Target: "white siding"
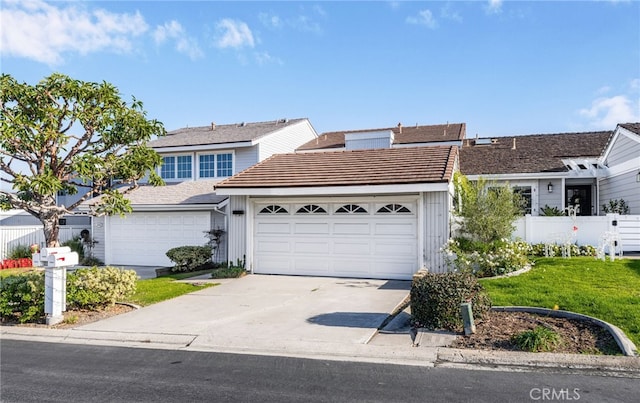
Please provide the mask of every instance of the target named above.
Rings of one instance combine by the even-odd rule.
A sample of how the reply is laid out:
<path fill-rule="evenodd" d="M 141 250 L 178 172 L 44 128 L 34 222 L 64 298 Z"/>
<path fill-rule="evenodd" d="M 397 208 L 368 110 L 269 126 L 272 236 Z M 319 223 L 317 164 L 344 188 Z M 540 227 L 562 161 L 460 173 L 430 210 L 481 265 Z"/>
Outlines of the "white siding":
<path fill-rule="evenodd" d="M 562 181 L 559 179 L 552 180 L 539 180 L 538 190 L 539 188 L 538 197 L 538 209 L 539 215 L 544 206 L 555 207 L 561 210 L 564 208 L 562 204 L 562 193 L 563 195 Z M 551 183 L 553 187 L 553 192 L 551 193 L 548 192 L 548 184 Z"/>
<path fill-rule="evenodd" d="M 424 259 L 426 267 L 430 272 L 437 273 L 447 271 L 443 256 L 440 250 L 445 244 L 450 236 L 449 212 L 451 207 L 451 200 L 450 195 L 446 192 L 430 192 L 424 194 L 423 198 L 424 208 L 423 224 L 424 232 Z"/>
<path fill-rule="evenodd" d="M 602 205 L 604 204 L 608 205 L 609 200 L 622 199 L 626 202 L 630 209 L 630 214 L 640 214 L 640 183 L 636 182 L 636 176 L 639 171 L 631 171 L 617 176 L 604 179 L 600 183 L 600 214 L 605 214 L 602 210 Z"/>
<path fill-rule="evenodd" d="M 638 157 L 640 154 L 640 142 L 632 140 L 632 139 L 624 135 L 620 134 L 617 138 L 608 155 L 606 163 L 610 167 Z"/>
<path fill-rule="evenodd" d="M 259 151 L 258 158 L 261 161 L 275 154 L 289 153 L 294 151 L 300 146 L 318 136 L 308 120 L 304 120 L 296 124 L 289 126 L 260 140 L 259 145 Z"/>
<path fill-rule="evenodd" d="M 94 241 L 98 241 L 95 244 L 92 252 L 94 257 L 104 262 L 105 260 L 105 246 L 106 248 L 105 224 L 106 220 L 104 216 L 100 217 L 92 217 L 91 231 L 91 235 Z"/>
<path fill-rule="evenodd" d="M 228 228 L 228 261 L 235 264 L 238 260 L 242 260 L 246 259 L 247 247 L 247 216 L 252 213 L 247 209 L 247 198 L 244 196 L 230 196 L 229 203 L 227 206 Z"/>
<path fill-rule="evenodd" d="M 251 146 L 253 147 L 240 148 L 236 149 L 234 159 L 235 157 L 234 166 L 234 174 L 238 173 L 254 165 L 259 162 L 258 157 L 258 146 Z"/>

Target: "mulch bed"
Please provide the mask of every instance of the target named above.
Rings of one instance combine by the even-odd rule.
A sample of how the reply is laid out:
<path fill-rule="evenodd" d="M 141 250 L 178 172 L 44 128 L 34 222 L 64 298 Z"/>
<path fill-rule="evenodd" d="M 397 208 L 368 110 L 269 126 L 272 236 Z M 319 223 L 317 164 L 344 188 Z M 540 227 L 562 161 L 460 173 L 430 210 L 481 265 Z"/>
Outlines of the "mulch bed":
<path fill-rule="evenodd" d="M 70 310 L 63 313 L 64 321 L 58 324 L 51 326 L 46 325 L 45 318 L 36 323 L 29 323 L 21 324 L 16 321 L 11 321 L 3 320 L 1 324 L 4 326 L 20 326 L 31 327 L 54 328 L 58 329 L 73 328 L 90 323 L 108 318 L 109 317 L 129 312 L 136 309 L 135 307 L 123 304 L 116 304 L 111 306 L 107 306 L 101 309 L 93 311 L 91 310 Z"/>
<path fill-rule="evenodd" d="M 485 319 L 476 321 L 476 333 L 469 336 L 459 336 L 452 347 L 486 350 L 521 351 L 516 344 L 512 341 L 512 337 L 525 331 L 534 329 L 538 326 L 544 326 L 558 333 L 562 340 L 559 346 L 552 352 L 557 353 L 588 354 L 598 354 L 617 355 L 622 354 L 614 338 L 608 331 L 597 325 L 585 321 L 562 318 L 556 318 L 523 312 L 501 312 L 491 311 Z"/>

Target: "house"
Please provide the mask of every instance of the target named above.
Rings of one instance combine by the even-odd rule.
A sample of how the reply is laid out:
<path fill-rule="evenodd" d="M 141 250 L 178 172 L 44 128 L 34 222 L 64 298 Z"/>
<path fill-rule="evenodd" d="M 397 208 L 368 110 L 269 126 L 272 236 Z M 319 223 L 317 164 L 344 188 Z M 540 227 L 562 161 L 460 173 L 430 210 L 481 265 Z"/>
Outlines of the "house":
<path fill-rule="evenodd" d="M 246 267 L 255 273 L 393 279 L 409 280 L 421 266 L 437 272 L 446 270 L 440 249 L 449 237 L 449 214 L 452 203 L 452 177 L 458 163 L 458 150 L 465 133 L 465 123 L 428 126 L 404 127 L 327 133 L 299 147 L 298 152 L 273 156 L 238 174 L 215 185 L 217 195 L 228 195 L 229 260 L 244 259 Z"/>
<path fill-rule="evenodd" d="M 508 182 L 511 187 L 523 196 L 526 202 L 526 213 L 536 216 L 543 215 L 541 211 L 547 206 L 561 211 L 571 206 L 579 216 L 590 216 L 599 214 L 599 181 L 607 175 L 607 167 L 601 157 L 613 133 L 609 131 L 592 132 L 524 135 L 504 137 L 466 139 L 460 150 L 460 171 L 471 180 L 481 177 L 500 183 Z"/>
<path fill-rule="evenodd" d="M 599 206 L 606 205 L 612 200 L 624 200 L 629 208 L 630 214 L 640 215 L 640 123 L 618 124 L 615 131 L 601 159 L 607 168 L 607 175 L 599 179 L 598 186 L 600 191 Z"/>
<path fill-rule="evenodd" d="M 302 118 L 249 123 L 243 123 L 184 128 L 169 132 L 165 136 L 152 141 L 148 145 L 162 156 L 163 162 L 157 173 L 166 181 L 166 186 L 156 187 L 144 185 L 125 196 L 130 200 L 133 212 L 125 215 L 93 217 L 91 233 L 96 242 L 93 255 L 111 265 L 131 265 L 168 266 L 172 265 L 165 253 L 173 247 L 189 245 L 204 245 L 208 240 L 204 233 L 216 228 L 226 230 L 227 197 L 214 194 L 214 184 L 239 172 L 277 153 L 287 153 L 318 136 L 308 119 Z M 217 260 L 226 261 L 224 239 L 217 256 Z M 87 201 L 83 208 L 88 209 L 97 199 Z"/>

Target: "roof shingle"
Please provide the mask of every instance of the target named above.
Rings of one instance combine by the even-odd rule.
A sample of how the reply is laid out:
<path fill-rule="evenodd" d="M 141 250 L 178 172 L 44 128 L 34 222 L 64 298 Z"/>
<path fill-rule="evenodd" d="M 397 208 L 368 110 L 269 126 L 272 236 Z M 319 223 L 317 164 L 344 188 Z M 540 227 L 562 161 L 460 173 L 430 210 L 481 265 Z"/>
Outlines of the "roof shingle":
<path fill-rule="evenodd" d="M 427 143 L 457 141 L 461 140 L 465 137 L 466 127 L 466 123 L 456 123 L 454 124 L 428 125 L 426 126 L 407 126 L 376 129 L 345 131 L 328 132 L 321 134 L 318 138 L 304 144 L 298 148 L 298 151 L 314 150 L 321 149 L 341 148 L 345 147 L 345 134 L 375 131 L 393 131 L 394 135 L 394 144 Z"/>
<path fill-rule="evenodd" d="M 306 118 L 301 118 L 297 119 L 286 119 L 264 122 L 246 123 L 217 125 L 213 124 L 208 126 L 194 127 L 183 128 L 168 132 L 166 136 L 157 139 L 149 142 L 148 146 L 154 148 L 206 145 L 244 142 L 256 140 L 269 134 L 308 119 Z"/>
<path fill-rule="evenodd" d="M 569 133 L 502 137 L 495 138 L 491 144 L 483 145 L 476 145 L 474 139 L 465 141 L 460 151 L 460 171 L 466 175 L 508 174 L 525 173 L 563 172 L 567 170 L 561 159 L 580 158 L 596 158 L 602 154 L 613 131 L 601 131 L 599 132 Z"/>
<path fill-rule="evenodd" d="M 431 146 L 394 149 L 377 149 L 308 153 L 299 153 L 275 155 L 240 173 L 217 184 L 216 188 L 317 187 L 322 186 L 347 186 L 426 183 L 448 182 L 452 175 L 457 154 L 457 148 L 450 146 Z"/>

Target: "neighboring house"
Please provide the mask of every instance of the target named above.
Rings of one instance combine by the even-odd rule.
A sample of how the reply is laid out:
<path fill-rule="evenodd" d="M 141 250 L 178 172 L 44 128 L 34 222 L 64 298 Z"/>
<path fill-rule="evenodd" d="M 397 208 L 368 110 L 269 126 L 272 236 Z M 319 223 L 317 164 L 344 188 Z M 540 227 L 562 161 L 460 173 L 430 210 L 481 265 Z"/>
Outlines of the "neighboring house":
<path fill-rule="evenodd" d="M 317 134 L 307 119 L 284 119 L 266 122 L 232 124 L 185 128 L 169 132 L 164 136 L 147 144 L 163 157 L 163 163 L 158 172 L 167 184 L 161 187 L 143 186 L 127 195 L 134 212 L 121 216 L 94 217 L 92 225 L 93 239 L 99 242 L 94 247 L 94 255 L 110 265 L 141 265 L 168 266 L 172 265 L 165 253 L 173 247 L 189 245 L 203 245 L 208 241 L 204 232 L 214 229 L 227 229 L 226 220 L 227 197 L 214 194 L 214 184 L 239 172 L 277 153 L 286 153 L 315 138 Z M 224 236 L 217 260 L 227 261 Z M 83 208 L 87 209 L 95 201 L 88 201 Z"/>
<path fill-rule="evenodd" d="M 247 268 L 256 273 L 392 279 L 410 279 L 420 267 L 427 267 L 434 272 L 446 270 L 440 249 L 449 237 L 449 214 L 452 203 L 451 179 L 458 163 L 458 147 L 465 135 L 465 124 L 405 127 L 357 131 L 327 133 L 300 147 L 296 153 L 276 155 L 216 185 L 216 194 L 230 196 L 228 209 L 229 247 L 229 261 L 244 260 Z"/>
<path fill-rule="evenodd" d="M 599 180 L 598 185 L 600 191 L 599 206 L 602 214 L 602 204 L 608 204 L 610 200 L 624 200 L 629 207 L 630 214 L 640 215 L 640 123 L 627 123 L 618 125 L 609 144 L 604 152 L 602 159 L 604 163 L 608 168 L 607 176 Z"/>
<path fill-rule="evenodd" d="M 500 183 L 507 183 L 526 200 L 526 213 L 534 216 L 541 215 L 541 209 L 547 206 L 563 210 L 570 206 L 574 207 L 580 216 L 599 215 L 599 181 L 607 176 L 607 168 L 601 156 L 613 133 L 609 131 L 593 132 L 531 135 L 504 137 L 467 139 L 460 150 L 460 171 L 470 179 L 474 180 L 480 177 Z"/>

